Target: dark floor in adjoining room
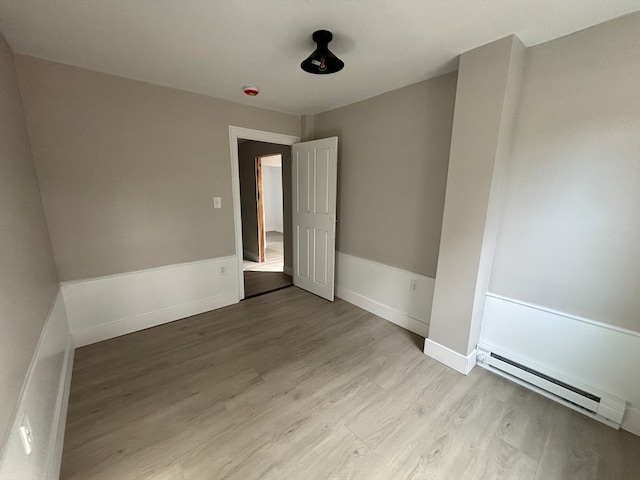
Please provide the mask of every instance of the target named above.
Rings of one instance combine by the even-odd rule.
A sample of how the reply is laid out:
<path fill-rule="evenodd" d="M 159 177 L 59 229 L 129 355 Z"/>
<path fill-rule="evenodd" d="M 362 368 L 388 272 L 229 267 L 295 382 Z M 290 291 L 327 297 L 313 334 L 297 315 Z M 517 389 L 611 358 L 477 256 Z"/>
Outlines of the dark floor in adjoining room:
<path fill-rule="evenodd" d="M 292 286 L 292 277 L 282 272 L 244 271 L 245 299 L 272 292 L 284 288 Z"/>
<path fill-rule="evenodd" d="M 245 299 L 268 293 L 293 285 L 292 277 L 284 273 L 284 248 L 283 235 L 281 232 L 269 231 L 266 235 L 265 262 L 255 262 L 245 259 L 243 260 Z"/>

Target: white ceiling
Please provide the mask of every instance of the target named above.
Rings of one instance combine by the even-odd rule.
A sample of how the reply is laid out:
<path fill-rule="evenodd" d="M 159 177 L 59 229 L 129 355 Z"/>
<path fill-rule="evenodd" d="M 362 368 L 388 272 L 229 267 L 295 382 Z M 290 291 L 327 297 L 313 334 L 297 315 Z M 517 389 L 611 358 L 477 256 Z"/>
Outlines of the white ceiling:
<path fill-rule="evenodd" d="M 515 32 L 528 47 L 640 9 L 640 0 L 394 0 L 51 0 L 0 0 L 0 29 L 16 52 L 261 107 L 298 114 L 319 113 L 457 69 L 457 54 Z M 317 29 L 329 29 L 335 34 L 330 49 L 346 63 L 344 70 L 334 75 L 318 76 L 304 73 L 298 65 L 315 49 L 310 35 Z M 240 91 L 245 83 L 258 85 L 261 91 L 259 97 L 249 98 Z"/>

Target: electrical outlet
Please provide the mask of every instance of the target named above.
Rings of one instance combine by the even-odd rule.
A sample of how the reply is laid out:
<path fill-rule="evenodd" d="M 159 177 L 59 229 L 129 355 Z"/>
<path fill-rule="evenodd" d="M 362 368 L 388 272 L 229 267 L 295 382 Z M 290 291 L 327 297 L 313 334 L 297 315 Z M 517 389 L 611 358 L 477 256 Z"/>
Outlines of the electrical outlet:
<path fill-rule="evenodd" d="M 219 269 L 219 275 L 222 276 L 226 276 L 226 266 L 221 266 Z"/>
<path fill-rule="evenodd" d="M 31 426 L 28 417 L 25 415 L 19 430 L 24 450 L 26 455 L 30 454 L 33 448 L 33 439 Z"/>
<path fill-rule="evenodd" d="M 414 280 L 411 280 L 410 286 L 410 290 L 412 293 L 416 293 L 418 290 L 419 284 L 418 280 Z"/>

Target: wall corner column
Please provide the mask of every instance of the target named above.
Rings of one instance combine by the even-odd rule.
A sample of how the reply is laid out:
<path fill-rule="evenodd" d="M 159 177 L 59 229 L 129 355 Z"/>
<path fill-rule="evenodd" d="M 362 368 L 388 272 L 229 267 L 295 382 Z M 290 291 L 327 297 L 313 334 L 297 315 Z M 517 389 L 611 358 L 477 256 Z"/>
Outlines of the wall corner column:
<path fill-rule="evenodd" d="M 524 70 L 526 49 L 515 34 L 461 54 L 460 59 L 443 220 L 429 335 L 425 342 L 424 353 L 467 375 L 475 364 L 475 348 L 480 336 L 485 299 L 489 283 L 500 218 L 504 186 L 508 169 L 508 160 Z"/>

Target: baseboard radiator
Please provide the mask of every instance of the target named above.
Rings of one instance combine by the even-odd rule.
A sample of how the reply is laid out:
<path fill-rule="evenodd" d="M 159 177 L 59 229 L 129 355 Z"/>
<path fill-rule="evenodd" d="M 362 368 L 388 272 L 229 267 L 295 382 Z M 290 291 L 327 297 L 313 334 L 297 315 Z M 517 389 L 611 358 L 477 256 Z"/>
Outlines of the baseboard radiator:
<path fill-rule="evenodd" d="M 623 418 L 626 406 L 626 401 L 551 372 L 545 372 L 544 368 L 533 365 L 510 354 L 499 351 L 487 345 L 479 344 L 477 348 L 477 364 L 557 402 L 619 430 Z"/>

